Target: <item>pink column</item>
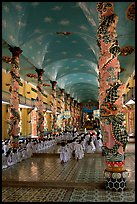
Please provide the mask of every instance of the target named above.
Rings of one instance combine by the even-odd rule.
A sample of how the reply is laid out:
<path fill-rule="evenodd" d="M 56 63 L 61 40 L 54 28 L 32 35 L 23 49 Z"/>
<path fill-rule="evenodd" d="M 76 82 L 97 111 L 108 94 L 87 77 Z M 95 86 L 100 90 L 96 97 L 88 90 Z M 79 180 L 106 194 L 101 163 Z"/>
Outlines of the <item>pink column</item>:
<path fill-rule="evenodd" d="M 74 117 L 74 98 L 71 98 L 71 123 L 73 127 Z"/>
<path fill-rule="evenodd" d="M 57 82 L 55 81 L 50 81 L 52 85 L 52 100 L 53 98 L 52 103 L 52 107 L 53 117 L 52 130 L 53 134 L 56 134 L 57 132 L 57 123 L 56 125 L 57 118 L 56 111 L 57 113 L 56 99 L 56 86 Z"/>
<path fill-rule="evenodd" d="M 44 71 L 42 70 L 44 69 L 37 69 L 36 67 L 35 71 L 37 72 L 38 77 L 37 92 L 38 96 L 37 97 L 37 112 L 38 116 L 37 127 L 37 132 L 39 139 L 43 139 L 44 135 L 44 120 L 43 105 L 43 91 L 42 76 Z"/>
<path fill-rule="evenodd" d="M 20 71 L 19 62 L 19 56 L 22 52 L 22 50 L 18 47 L 10 47 L 9 49 L 12 54 L 11 63 L 11 72 L 10 70 L 11 78 L 11 83 L 10 88 L 9 90 L 11 94 L 10 95 L 10 104 L 9 106 L 10 116 L 8 120 L 9 125 L 8 134 L 9 137 L 11 141 L 11 147 L 17 147 L 18 145 L 18 140 L 20 129 L 19 124 L 20 120 L 19 107 L 19 83 L 21 82 L 20 78 L 19 69 Z"/>
<path fill-rule="evenodd" d="M 105 184 L 107 189 L 119 191 L 122 191 L 126 186 L 127 177 L 128 173 L 125 168 L 125 148 L 127 144 L 127 139 L 128 135 L 123 124 L 124 119 L 122 111 L 123 102 L 122 101 L 122 95 L 124 90 L 124 86 L 122 84 L 119 79 L 120 65 L 118 58 L 118 56 L 120 53 L 120 49 L 118 44 L 116 31 L 116 27 L 118 20 L 118 16 L 114 12 L 114 6 L 113 2 L 101 2 L 97 4 L 97 10 L 99 14 L 99 26 L 97 30 L 97 42 L 100 49 L 100 57 L 98 62 L 99 74 L 100 90 L 99 95 L 100 117 L 101 129 L 103 137 L 103 152 L 105 156 L 106 160 L 106 168 L 104 174 L 106 180 Z"/>
<path fill-rule="evenodd" d="M 77 118 L 76 120 L 77 114 L 77 102 L 78 101 L 74 100 L 74 124 L 73 122 L 75 128 L 77 125 Z"/>
<path fill-rule="evenodd" d="M 65 99 L 64 98 L 65 94 L 65 90 L 63 89 L 61 89 L 61 112 L 62 114 L 65 110 Z M 65 121 L 63 118 L 62 127 L 63 128 L 61 128 L 64 133 L 65 129 Z"/>
<path fill-rule="evenodd" d="M 66 94 L 67 98 L 66 104 L 67 102 L 66 111 L 70 111 L 70 94 Z M 70 119 L 69 117 L 66 121 L 66 125 L 68 126 L 69 129 L 70 123 Z"/>

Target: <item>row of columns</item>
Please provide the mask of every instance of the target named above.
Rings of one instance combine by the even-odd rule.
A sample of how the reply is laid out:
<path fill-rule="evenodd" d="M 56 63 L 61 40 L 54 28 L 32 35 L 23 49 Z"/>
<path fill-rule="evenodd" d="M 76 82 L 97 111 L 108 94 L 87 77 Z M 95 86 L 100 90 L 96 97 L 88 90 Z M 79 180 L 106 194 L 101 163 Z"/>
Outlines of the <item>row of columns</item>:
<path fill-rule="evenodd" d="M 18 144 L 18 139 L 20 131 L 19 122 L 20 122 L 19 103 L 19 83 L 21 82 L 19 70 L 20 70 L 19 63 L 19 56 L 22 52 L 22 50 L 18 47 L 11 47 L 10 45 L 9 49 L 12 53 L 12 57 L 3 57 L 3 61 L 4 61 L 11 64 L 11 68 L 10 72 L 11 76 L 10 91 L 10 100 L 9 111 L 10 115 L 8 121 L 9 126 L 8 133 L 9 139 L 10 137 L 12 147 L 16 147 Z M 43 96 L 44 95 L 43 88 L 43 84 L 42 80 L 43 74 L 44 73 L 43 69 L 38 69 L 36 68 L 35 70 L 37 74 L 38 81 L 37 82 L 37 104 L 36 102 L 38 120 L 37 121 L 37 133 L 39 138 L 42 139 L 44 136 L 44 114 L 43 109 L 44 111 Z M 76 105 L 78 103 L 72 98 L 70 98 L 70 94 L 66 94 L 66 101 L 65 98 L 65 90 L 61 88 L 61 113 L 67 110 L 71 112 L 72 118 L 66 122 L 63 119 L 62 126 L 62 131 L 65 131 L 66 124 L 68 127 L 72 123 L 76 124 L 77 120 L 77 115 L 79 114 L 80 117 L 80 113 L 78 113 L 78 108 Z M 57 82 L 55 81 L 50 81 L 52 86 L 51 100 L 52 116 L 53 117 L 51 121 L 52 123 L 52 132 L 56 134 L 57 132 L 57 114 L 56 93 L 56 86 Z"/>

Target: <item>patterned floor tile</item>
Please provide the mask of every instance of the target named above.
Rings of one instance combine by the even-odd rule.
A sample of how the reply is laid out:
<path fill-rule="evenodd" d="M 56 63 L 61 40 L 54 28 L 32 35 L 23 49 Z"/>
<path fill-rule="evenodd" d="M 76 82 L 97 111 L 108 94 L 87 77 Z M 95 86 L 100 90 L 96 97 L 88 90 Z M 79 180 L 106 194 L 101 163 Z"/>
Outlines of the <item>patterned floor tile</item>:
<path fill-rule="evenodd" d="M 22 162 L 15 165 L 2 170 L 2 202 L 99 202 L 135 202 L 135 153 L 127 151 L 126 156 L 126 163 L 125 167 L 129 172 L 129 176 L 128 180 L 127 187 L 124 192 L 115 192 L 106 190 L 104 184 L 104 180 L 105 158 L 100 154 L 87 154 L 82 160 L 76 161 L 73 157 L 70 161 L 63 165 L 60 162 L 59 154 L 51 154 L 51 152 L 48 154 L 42 153 L 31 158 L 27 159 Z"/>

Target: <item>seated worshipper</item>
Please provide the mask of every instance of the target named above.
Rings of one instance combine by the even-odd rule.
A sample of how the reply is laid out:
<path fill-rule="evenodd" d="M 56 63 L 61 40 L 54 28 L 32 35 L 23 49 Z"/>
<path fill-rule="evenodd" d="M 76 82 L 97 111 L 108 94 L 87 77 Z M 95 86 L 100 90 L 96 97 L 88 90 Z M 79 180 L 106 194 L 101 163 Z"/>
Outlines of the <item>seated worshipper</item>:
<path fill-rule="evenodd" d="M 85 138 L 83 136 L 81 139 L 81 144 L 83 148 L 83 149 L 85 153 L 86 147 L 87 144 L 85 143 L 87 143 Z"/>
<path fill-rule="evenodd" d="M 30 142 L 29 139 L 26 145 L 27 157 L 30 158 L 32 156 L 33 152 L 31 140 Z"/>
<path fill-rule="evenodd" d="M 22 160 L 22 153 L 21 142 L 19 142 L 19 147 L 17 149 L 17 162 L 21 162 Z"/>
<path fill-rule="evenodd" d="M 4 169 L 8 167 L 7 160 L 7 158 L 5 154 L 4 155 L 4 150 L 2 150 L 2 169 Z"/>
<path fill-rule="evenodd" d="M 60 156 L 61 164 L 62 164 L 68 161 L 68 153 L 66 147 L 66 145 L 64 141 L 61 142 L 60 151 Z"/>
<path fill-rule="evenodd" d="M 77 159 L 77 162 L 80 158 L 81 160 L 84 156 L 84 152 L 83 148 L 81 144 L 81 141 L 77 141 L 79 142 L 76 142 L 74 147 L 75 153 L 75 159 Z"/>
<path fill-rule="evenodd" d="M 9 145 L 7 140 L 5 140 L 3 147 L 4 153 L 6 157 L 8 150 L 9 152 Z"/>
<path fill-rule="evenodd" d="M 11 148 L 10 148 L 7 154 L 7 158 L 8 156 L 7 160 L 8 166 L 12 166 L 14 163 L 14 161 L 12 157 L 13 157 L 12 150 Z"/>

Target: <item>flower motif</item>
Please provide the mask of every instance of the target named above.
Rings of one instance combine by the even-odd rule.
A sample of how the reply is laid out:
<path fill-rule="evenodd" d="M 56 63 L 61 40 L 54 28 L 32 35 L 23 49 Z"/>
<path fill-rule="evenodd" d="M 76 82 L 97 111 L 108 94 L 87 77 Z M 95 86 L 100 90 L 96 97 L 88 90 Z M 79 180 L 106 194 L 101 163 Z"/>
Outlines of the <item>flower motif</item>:
<path fill-rule="evenodd" d="M 110 178 L 110 172 L 105 172 L 105 178 Z"/>

